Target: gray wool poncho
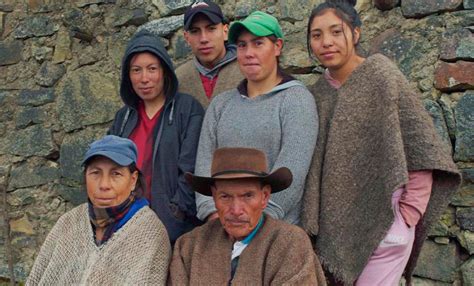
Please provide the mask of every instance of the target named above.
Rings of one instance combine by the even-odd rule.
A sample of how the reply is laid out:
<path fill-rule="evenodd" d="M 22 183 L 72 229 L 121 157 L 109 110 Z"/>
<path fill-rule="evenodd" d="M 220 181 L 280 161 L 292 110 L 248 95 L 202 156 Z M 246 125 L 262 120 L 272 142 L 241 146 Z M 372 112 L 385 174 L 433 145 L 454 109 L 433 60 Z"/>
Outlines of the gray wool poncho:
<path fill-rule="evenodd" d="M 391 204 L 391 198 L 394 191 L 408 182 L 408 171 L 423 170 L 433 170 L 433 184 L 431 197 L 425 215 L 417 226 L 415 243 L 406 271 L 406 277 L 409 281 L 428 227 L 439 218 L 449 201 L 450 196 L 456 191 L 460 183 L 460 174 L 444 144 L 436 132 L 431 119 L 418 97 L 396 65 L 383 55 L 377 54 L 366 59 L 350 76 L 339 90 L 334 89 L 323 77 L 310 89 L 315 97 L 320 117 L 319 136 L 307 182 L 302 217 L 302 225 L 315 239 L 315 247 L 322 263 L 338 280 L 351 285 L 358 277 L 371 255 L 385 235 L 394 220 Z"/>

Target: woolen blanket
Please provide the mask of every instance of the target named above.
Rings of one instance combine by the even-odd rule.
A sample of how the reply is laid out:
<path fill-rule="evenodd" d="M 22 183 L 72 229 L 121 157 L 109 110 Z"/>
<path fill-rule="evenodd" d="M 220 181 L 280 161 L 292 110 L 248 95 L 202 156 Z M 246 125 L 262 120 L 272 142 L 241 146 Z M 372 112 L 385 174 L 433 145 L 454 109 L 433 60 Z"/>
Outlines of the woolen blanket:
<path fill-rule="evenodd" d="M 266 215 L 262 226 L 240 256 L 236 271 L 231 285 L 326 285 L 321 266 L 313 250 L 308 235 L 300 228 L 272 218 Z M 216 219 L 183 235 L 176 242 L 170 267 L 168 285 L 228 285 L 231 277 L 231 256 L 233 245 L 235 241 L 228 236 L 218 219 Z"/>
<path fill-rule="evenodd" d="M 417 227 L 415 244 L 406 271 L 409 279 L 413 269 L 428 227 L 437 220 L 460 184 L 460 175 L 445 145 L 436 132 L 431 118 L 425 110 L 417 94 L 397 67 L 385 56 L 377 54 L 366 59 L 350 76 L 340 89 L 336 90 L 322 77 L 310 90 L 315 97 L 320 118 L 319 135 L 311 169 L 307 178 L 302 217 L 303 227 L 315 237 L 315 247 L 324 267 L 345 284 L 352 284 L 360 274 L 372 253 L 386 234 L 394 219 L 391 207 L 391 198 L 394 191 L 408 182 L 408 171 L 423 170 L 433 170 L 433 188 L 427 211 Z"/>

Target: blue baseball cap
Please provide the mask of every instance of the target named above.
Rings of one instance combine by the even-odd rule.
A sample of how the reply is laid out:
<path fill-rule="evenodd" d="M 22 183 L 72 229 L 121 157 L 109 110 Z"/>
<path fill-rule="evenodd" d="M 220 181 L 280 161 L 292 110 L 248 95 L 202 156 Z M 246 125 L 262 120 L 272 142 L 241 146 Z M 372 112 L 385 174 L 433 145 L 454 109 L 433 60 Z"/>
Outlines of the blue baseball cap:
<path fill-rule="evenodd" d="M 83 159 L 82 164 L 83 166 L 91 157 L 99 155 L 103 156 L 108 158 L 116 163 L 121 166 L 128 166 L 132 164 L 137 162 L 137 148 L 133 141 L 129 139 L 120 137 L 113 135 L 108 135 L 104 137 L 91 143 Z"/>

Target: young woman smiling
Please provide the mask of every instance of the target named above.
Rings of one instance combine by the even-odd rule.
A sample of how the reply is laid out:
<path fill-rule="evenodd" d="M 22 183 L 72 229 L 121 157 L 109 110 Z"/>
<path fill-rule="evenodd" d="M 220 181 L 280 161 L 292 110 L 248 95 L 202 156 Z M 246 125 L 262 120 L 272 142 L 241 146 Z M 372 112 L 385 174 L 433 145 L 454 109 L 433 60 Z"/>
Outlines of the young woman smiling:
<path fill-rule="evenodd" d="M 322 3 L 313 10 L 309 19 L 307 33 L 308 50 L 326 69 L 323 75 L 310 90 L 315 96 L 320 117 L 319 136 L 305 194 L 302 218 L 303 227 L 314 236 L 316 250 L 325 268 L 337 282 L 350 285 L 397 285 L 406 266 L 406 278 L 409 280 L 427 229 L 440 215 L 460 181 L 459 173 L 448 152 L 435 130 L 431 118 L 424 109 L 417 93 L 409 84 L 397 67 L 385 56 L 378 54 L 365 58 L 357 52 L 361 34 L 361 20 L 353 6 L 356 2 L 335 0 Z"/>

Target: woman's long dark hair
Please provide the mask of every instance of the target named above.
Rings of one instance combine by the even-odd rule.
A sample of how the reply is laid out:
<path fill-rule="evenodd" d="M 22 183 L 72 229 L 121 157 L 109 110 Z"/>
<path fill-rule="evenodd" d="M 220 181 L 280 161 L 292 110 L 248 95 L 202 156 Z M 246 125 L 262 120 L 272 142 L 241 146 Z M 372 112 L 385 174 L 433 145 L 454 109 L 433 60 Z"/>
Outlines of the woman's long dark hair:
<path fill-rule="evenodd" d="M 353 38 L 355 37 L 354 31 L 356 28 L 360 28 L 362 24 L 358 13 L 354 7 L 356 4 L 357 0 L 327 0 L 315 7 L 312 11 L 309 18 L 307 28 L 307 48 L 309 56 L 312 57 L 312 50 L 310 44 L 310 39 L 311 25 L 315 17 L 319 16 L 326 12 L 326 10 L 332 9 L 337 16 L 350 28 Z M 355 44 L 356 52 L 358 54 L 362 52 L 358 48 L 360 40 Z M 347 43 L 347 39 L 344 33 L 344 37 L 346 38 L 346 45 Z"/>

